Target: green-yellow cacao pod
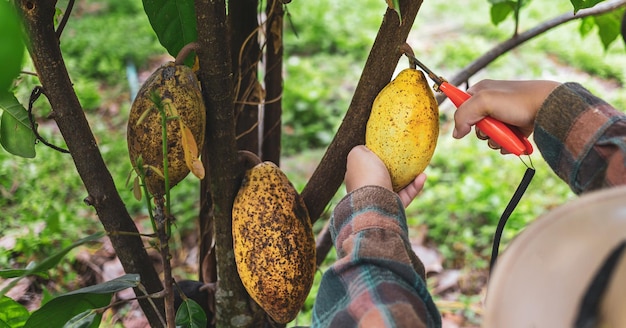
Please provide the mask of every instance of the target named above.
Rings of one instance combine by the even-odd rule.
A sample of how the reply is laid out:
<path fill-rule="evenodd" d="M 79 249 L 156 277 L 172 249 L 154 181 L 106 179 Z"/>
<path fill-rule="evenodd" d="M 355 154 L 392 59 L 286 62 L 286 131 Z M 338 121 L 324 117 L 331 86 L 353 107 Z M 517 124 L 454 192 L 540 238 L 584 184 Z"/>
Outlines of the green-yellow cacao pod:
<path fill-rule="evenodd" d="M 127 142 L 131 163 L 137 172 L 143 171 L 145 175 L 145 181 L 148 191 L 155 196 L 162 196 L 165 192 L 162 137 L 162 116 L 157 106 L 159 102 L 169 118 L 166 122 L 169 188 L 174 186 L 187 176 L 190 171 L 189 159 L 185 161 L 185 152 L 194 143 L 196 160 L 198 151 L 203 147 L 206 117 L 205 109 L 198 80 L 190 68 L 183 65 L 177 65 L 173 62 L 169 62 L 157 69 L 145 82 L 140 89 L 131 107 L 127 129 Z M 189 140 L 188 136 L 193 136 L 193 140 Z"/>

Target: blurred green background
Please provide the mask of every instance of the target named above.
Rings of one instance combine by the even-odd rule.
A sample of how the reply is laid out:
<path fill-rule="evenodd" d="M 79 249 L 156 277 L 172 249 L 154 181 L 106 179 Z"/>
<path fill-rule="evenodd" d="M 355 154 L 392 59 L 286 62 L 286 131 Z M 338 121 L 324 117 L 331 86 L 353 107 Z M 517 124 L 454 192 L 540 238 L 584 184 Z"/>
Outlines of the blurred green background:
<path fill-rule="evenodd" d="M 448 272 L 459 272 L 454 286 L 434 294 L 444 314 L 462 317 L 464 326 L 478 325 L 492 239 L 498 219 L 524 173 L 525 165 L 515 156 L 501 156 L 471 135 L 461 140 L 451 139 L 452 105 L 446 101 L 441 106 L 441 133 L 432 163 L 426 171 L 428 178 L 425 191 L 406 209 L 415 243 L 437 254 L 442 268 L 429 283 L 433 289 L 442 284 L 436 277 Z M 288 5 L 285 35 L 285 88 L 283 98 L 283 168 L 298 190 L 302 189 L 342 120 L 386 8 L 383 0 L 364 0 L 357 2 L 322 0 L 318 1 L 294 1 Z M 115 0 L 104 1 L 86 0 L 77 2 L 61 41 L 65 61 L 102 153 L 128 209 L 142 227 L 149 228 L 144 204 L 134 199 L 126 181 L 131 169 L 127 154 L 125 131 L 133 91 L 137 86 L 132 77 L 144 78 L 169 56 L 159 44 L 142 9 L 141 1 Z M 86 193 L 69 156 L 57 152 L 40 144 L 35 159 L 22 159 L 0 150 L 0 268 L 21 267 L 102 228 L 92 208 L 83 203 Z M 583 38 L 579 32 L 579 22 L 574 21 L 547 32 L 504 55 L 470 79 L 470 83 L 484 78 L 501 79 L 548 79 L 579 82 L 618 108 L 626 108 L 626 92 L 623 87 L 626 78 L 625 47 L 621 39 L 606 50 L 593 32 Z M 424 1 L 408 40 L 418 57 L 439 74 L 450 77 L 478 57 L 512 35 L 514 26 L 510 19 L 496 26 L 490 22 L 488 0 Z M 508 224 L 503 239 L 503 246 L 537 216 L 573 197 L 567 186 L 554 175 L 536 151 L 531 157 L 538 172 Z M 186 253 L 183 241 L 195 232 L 198 209 L 198 181 L 190 176 L 173 190 L 173 211 L 177 218 L 174 246 L 175 256 Z M 569 1 L 532 1 L 521 13 L 520 30 L 531 28 L 545 20 L 572 10 Z M 53 293 L 79 287 L 75 256 L 69 256 L 45 284 Z M 35 105 L 41 134 L 55 145 L 64 144 L 52 120 L 45 119 L 50 107 L 43 97 Z M 37 79 L 22 73 L 17 86 L 17 97 L 24 105 Z M 292 324 L 308 325 L 315 292 L 314 287 L 302 315 Z M 182 267 L 175 269 L 175 276 L 194 278 L 193 269 Z M 328 212 L 344 193 L 342 187 L 329 207 Z M 398 70 L 409 66 L 404 58 L 398 65 Z M 27 62 L 23 70 L 34 71 L 33 65 Z M 59 1 L 58 7 L 63 8 L 68 1 Z M 335 257 L 332 251 L 326 265 Z"/>

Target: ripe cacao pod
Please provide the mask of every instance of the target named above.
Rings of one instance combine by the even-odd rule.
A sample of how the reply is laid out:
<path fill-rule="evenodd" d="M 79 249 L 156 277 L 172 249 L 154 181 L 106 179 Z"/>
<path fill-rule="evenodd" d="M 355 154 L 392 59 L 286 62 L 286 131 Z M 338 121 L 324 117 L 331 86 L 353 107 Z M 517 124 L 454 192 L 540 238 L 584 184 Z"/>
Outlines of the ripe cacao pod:
<path fill-rule="evenodd" d="M 253 300 L 276 322 L 283 324 L 294 319 L 304 303 L 312 285 L 316 268 L 315 241 L 309 216 L 303 200 L 284 173 L 273 162 L 262 162 L 247 170 L 233 205 L 232 215 L 234 252 L 238 271 L 244 286 Z"/>
<path fill-rule="evenodd" d="M 127 129 L 127 142 L 131 163 L 137 172 L 143 171 L 145 175 L 145 181 L 148 191 L 155 196 L 162 196 L 165 192 L 162 137 L 162 116 L 156 104 L 160 102 L 170 119 L 166 122 L 169 187 L 173 187 L 188 175 L 190 170 L 185 158 L 185 152 L 191 142 L 195 141 L 195 156 L 197 161 L 197 151 L 203 147 L 206 119 L 206 114 L 199 83 L 191 69 L 183 65 L 177 65 L 173 62 L 168 62 L 156 70 L 145 82 L 140 89 L 131 107 Z M 137 167 L 139 157 L 141 162 L 142 168 Z M 193 141 L 188 138 L 189 134 L 193 136 Z"/>
<path fill-rule="evenodd" d="M 372 151 L 384 162 L 390 174 L 394 191 L 399 191 L 414 180 L 416 176 L 423 172 L 429 163 L 435 150 L 439 132 L 439 111 L 437 102 L 422 71 L 411 68 L 407 68 L 400 72 L 396 78 L 383 88 L 374 100 L 371 112 L 366 128 L 365 144 Z"/>

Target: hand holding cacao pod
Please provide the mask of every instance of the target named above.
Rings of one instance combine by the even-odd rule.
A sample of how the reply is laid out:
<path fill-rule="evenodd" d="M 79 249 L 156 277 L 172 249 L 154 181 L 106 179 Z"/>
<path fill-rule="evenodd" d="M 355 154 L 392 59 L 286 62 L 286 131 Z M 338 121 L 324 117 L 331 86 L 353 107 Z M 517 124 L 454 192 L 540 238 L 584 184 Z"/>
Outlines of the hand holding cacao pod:
<path fill-rule="evenodd" d="M 383 88 L 374 100 L 371 113 L 366 128 L 366 146 L 378 156 L 385 164 L 391 176 L 394 191 L 398 192 L 416 178 L 429 164 L 435 149 L 439 132 L 439 114 L 438 105 L 422 71 L 410 68 L 400 72 L 396 78 Z"/>

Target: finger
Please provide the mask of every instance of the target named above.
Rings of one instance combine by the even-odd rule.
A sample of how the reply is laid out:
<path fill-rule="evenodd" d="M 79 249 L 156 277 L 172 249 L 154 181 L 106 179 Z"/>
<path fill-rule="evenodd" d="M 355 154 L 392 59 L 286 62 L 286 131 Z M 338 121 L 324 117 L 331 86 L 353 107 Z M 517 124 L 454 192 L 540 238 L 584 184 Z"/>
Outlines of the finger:
<path fill-rule="evenodd" d="M 410 184 L 401 190 L 398 194 L 405 208 L 409 205 L 422 190 L 424 186 L 427 176 L 423 173 L 415 178 Z"/>
<path fill-rule="evenodd" d="M 488 141 L 488 147 L 494 150 L 500 150 L 500 153 L 503 155 L 511 154 L 511 152 L 502 147 L 491 139 L 487 139 Z"/>
<path fill-rule="evenodd" d="M 481 130 L 477 127 L 476 126 L 475 130 L 477 138 L 483 140 L 487 140 L 489 137 Z"/>
<path fill-rule="evenodd" d="M 498 150 L 502 148 L 500 145 L 491 139 L 487 139 L 489 148 L 496 150 Z"/>
<path fill-rule="evenodd" d="M 344 180 L 347 192 L 350 192 L 366 185 L 377 185 L 391 190 L 392 188 L 391 179 L 388 171 L 384 163 L 373 152 L 363 145 L 359 145 L 354 147 L 349 153 L 347 157 L 346 171 L 345 173 Z"/>
<path fill-rule="evenodd" d="M 477 96 L 470 98 L 461 105 L 454 113 L 454 122 L 455 124 L 453 132 L 453 138 L 459 139 L 470 133 L 472 125 L 474 125 L 486 116 L 482 97 Z"/>

